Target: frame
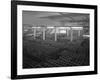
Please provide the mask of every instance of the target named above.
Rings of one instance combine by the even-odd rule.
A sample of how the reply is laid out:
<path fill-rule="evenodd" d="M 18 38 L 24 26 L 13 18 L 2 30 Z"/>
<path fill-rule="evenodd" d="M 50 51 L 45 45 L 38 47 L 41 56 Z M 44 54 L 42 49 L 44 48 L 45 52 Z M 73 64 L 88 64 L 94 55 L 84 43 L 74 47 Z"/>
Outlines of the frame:
<path fill-rule="evenodd" d="M 14 79 L 34 78 L 51 77 L 67 76 L 84 75 L 97 74 L 97 6 L 95 5 L 87 5 L 73 4 L 55 3 L 26 1 L 11 1 L 11 78 Z M 69 52 L 67 52 L 67 49 L 69 47 L 68 45 L 66 49 L 65 42 L 63 46 L 62 45 L 64 41 L 67 41 L 66 44 L 75 46 L 68 49 Z M 74 34 L 75 35 L 78 34 L 78 39 L 74 38 Z M 27 44 L 27 40 L 31 39 Z M 48 47 L 52 45 L 55 46 L 53 47 Z M 39 48 L 40 52 L 36 50 Z M 45 44 L 48 46 L 44 47 L 44 45 Z M 28 52 L 29 51 L 29 55 L 26 55 Z M 84 47 L 80 48 L 80 45 Z M 76 49 L 76 44 L 78 46 Z M 74 56 L 72 57 L 67 57 L 69 56 Z M 39 38 L 38 34 L 39 35 L 41 36 Z M 68 62 L 67 58 L 68 59 L 70 60 Z M 44 52 L 41 51 L 45 50 L 44 51 Z M 30 18 L 33 17 L 32 19 Z M 81 43 L 79 44 L 80 41 Z M 25 58 L 28 57 L 30 58 Z"/>

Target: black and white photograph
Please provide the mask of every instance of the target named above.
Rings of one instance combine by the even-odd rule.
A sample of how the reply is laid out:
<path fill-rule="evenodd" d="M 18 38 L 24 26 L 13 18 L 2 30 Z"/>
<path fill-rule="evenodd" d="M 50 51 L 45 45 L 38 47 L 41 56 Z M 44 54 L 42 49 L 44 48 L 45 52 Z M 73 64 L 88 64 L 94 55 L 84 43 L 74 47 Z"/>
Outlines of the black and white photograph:
<path fill-rule="evenodd" d="M 90 39 L 90 27 L 89 23 L 90 19 L 90 15 L 88 14 L 76 13 L 58 12 L 52 12 L 34 11 L 23 11 L 22 14 L 23 20 L 22 18 L 23 26 L 23 68 L 37 68 L 56 67 L 64 67 L 83 66 L 87 66 L 91 63 L 89 63 L 89 59 L 90 51 L 89 52 L 90 45 L 89 47 Z"/>
<path fill-rule="evenodd" d="M 97 44 L 96 40 L 97 36 L 96 30 L 97 32 L 97 7 L 92 5 L 82 5 L 54 3 L 33 2 L 16 1 L 12 1 L 12 15 L 13 13 L 12 22 L 12 41 L 13 46 L 12 51 L 12 78 L 15 78 L 15 75 L 17 75 L 17 78 L 26 78 L 31 77 L 29 78 L 47 77 L 64 76 L 77 75 L 96 74 L 97 72 L 97 52 L 96 48 Z"/>

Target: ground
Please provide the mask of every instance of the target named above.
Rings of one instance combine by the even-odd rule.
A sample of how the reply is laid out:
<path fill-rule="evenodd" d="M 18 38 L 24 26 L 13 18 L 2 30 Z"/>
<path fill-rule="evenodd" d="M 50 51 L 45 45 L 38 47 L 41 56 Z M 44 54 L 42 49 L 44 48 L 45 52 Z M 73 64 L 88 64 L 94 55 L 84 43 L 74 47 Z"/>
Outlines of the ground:
<path fill-rule="evenodd" d="M 25 37 L 23 40 L 23 68 L 39 68 L 54 67 L 61 67 L 76 66 L 84 66 L 89 65 L 89 39 L 86 39 L 80 38 L 71 42 L 70 40 L 57 40 L 59 41 L 49 40 L 33 39 L 32 36 L 30 37 Z"/>

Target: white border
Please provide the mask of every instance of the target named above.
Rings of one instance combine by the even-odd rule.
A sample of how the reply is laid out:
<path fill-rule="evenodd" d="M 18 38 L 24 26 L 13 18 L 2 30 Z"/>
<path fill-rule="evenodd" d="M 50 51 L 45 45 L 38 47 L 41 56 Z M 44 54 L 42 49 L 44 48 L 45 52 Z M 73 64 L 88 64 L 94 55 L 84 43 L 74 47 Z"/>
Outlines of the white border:
<path fill-rule="evenodd" d="M 22 75 L 37 74 L 41 74 L 50 73 L 54 73 L 69 72 L 73 72 L 88 71 L 94 71 L 94 10 L 90 9 L 92 10 L 88 9 L 72 8 L 63 8 L 53 7 L 37 6 L 31 6 L 17 5 L 17 37 L 18 35 L 17 42 L 18 43 L 17 50 L 17 75 Z M 43 68 L 23 69 L 22 66 L 22 61 L 23 63 L 22 58 L 22 10 L 33 11 L 45 11 L 60 12 L 64 12 L 79 13 L 89 13 L 90 15 L 90 66 L 86 66 L 72 67 L 62 67 L 58 68 L 60 67 L 54 68 Z"/>

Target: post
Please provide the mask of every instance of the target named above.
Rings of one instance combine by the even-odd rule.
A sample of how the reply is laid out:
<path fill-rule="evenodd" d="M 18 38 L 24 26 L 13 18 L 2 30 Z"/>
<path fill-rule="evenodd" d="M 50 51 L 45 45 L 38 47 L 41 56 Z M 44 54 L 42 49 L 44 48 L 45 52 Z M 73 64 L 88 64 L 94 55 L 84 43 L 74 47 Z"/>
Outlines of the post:
<path fill-rule="evenodd" d="M 71 34 L 70 38 L 71 36 L 70 40 L 72 43 L 73 39 L 73 31 L 71 27 Z"/>
<path fill-rule="evenodd" d="M 81 33 L 79 29 L 78 31 L 78 35 L 79 37 Z"/>
<path fill-rule="evenodd" d="M 34 30 L 34 39 L 36 39 L 36 28 L 32 29 Z"/>
<path fill-rule="evenodd" d="M 55 26 L 55 41 L 57 41 L 57 31 Z"/>
<path fill-rule="evenodd" d="M 45 27 L 43 27 L 43 40 L 45 40 Z"/>
<path fill-rule="evenodd" d="M 69 36 L 69 30 L 67 28 L 66 32 L 67 30 L 67 36 Z"/>

